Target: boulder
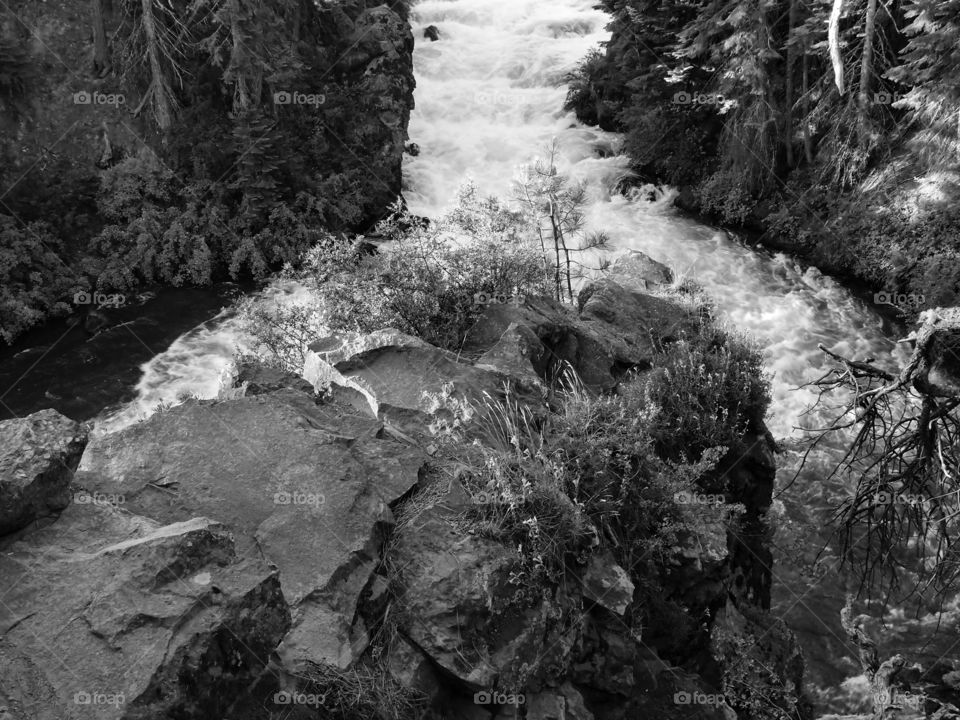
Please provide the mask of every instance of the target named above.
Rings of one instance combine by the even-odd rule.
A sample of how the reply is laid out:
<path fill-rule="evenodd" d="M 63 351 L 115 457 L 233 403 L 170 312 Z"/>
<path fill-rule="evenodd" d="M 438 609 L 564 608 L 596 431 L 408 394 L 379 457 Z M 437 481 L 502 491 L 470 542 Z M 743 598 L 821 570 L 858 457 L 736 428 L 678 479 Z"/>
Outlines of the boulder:
<path fill-rule="evenodd" d="M 481 356 L 495 348 L 508 331 L 537 338 L 545 349 L 534 369 L 542 378 L 555 372 L 562 366 L 570 365 L 588 388 L 597 391 L 611 390 L 628 370 L 650 368 L 660 342 L 672 341 L 696 329 L 699 319 L 694 311 L 662 298 L 628 289 L 607 277 L 587 285 L 579 294 L 577 311 L 548 298 L 525 298 L 520 303 L 489 304 L 466 336 L 464 351 Z M 510 356 L 509 345 L 518 343 L 515 339 L 493 351 L 495 356 Z M 530 341 L 524 337 L 523 341 L 529 348 Z"/>
<path fill-rule="evenodd" d="M 674 341 L 697 330 L 699 322 L 696 314 L 673 301 L 652 295 L 631 291 L 611 278 L 603 278 L 585 286 L 578 295 L 577 300 L 581 318 L 589 322 L 603 324 L 602 331 L 610 332 L 611 327 L 622 332 L 622 340 L 627 349 L 625 355 L 651 353 L 653 342 L 662 343 Z M 594 328 L 600 333 L 601 328 Z"/>
<path fill-rule="evenodd" d="M 616 563 L 610 550 L 599 554 L 591 554 L 587 566 L 581 577 L 582 590 L 584 598 L 604 607 L 622 617 L 633 600 L 634 586 L 626 571 Z"/>
<path fill-rule="evenodd" d="M 0 705 L 6 704 L 17 720 L 38 720 L 178 717 L 198 720 L 211 717 L 252 717 L 232 712 L 258 705 L 249 692 L 266 671 L 268 659 L 290 626 L 290 615 L 276 570 L 258 558 L 238 558 L 232 534 L 220 524 L 201 516 L 166 525 L 132 515 L 108 504 L 74 504 L 52 525 L 27 534 L 0 555 L 0 575 L 10 581 L 0 608 Z"/>
<path fill-rule="evenodd" d="M 429 41 L 435 42 L 440 39 L 440 31 L 435 25 L 431 25 L 424 29 L 423 38 L 431 40 Z"/>
<path fill-rule="evenodd" d="M 304 392 L 284 389 L 267 394 L 227 401 L 191 401 L 117 433 L 96 438 L 87 449 L 75 480 L 88 491 L 124 498 L 124 509 L 162 523 L 172 523 L 196 516 L 213 517 L 229 526 L 236 537 L 237 551 L 244 557 L 262 557 L 278 569 L 283 595 L 292 612 L 292 625 L 277 652 L 291 669 L 304 662 L 324 662 L 346 667 L 367 643 L 363 628 L 354 627 L 357 600 L 378 561 L 383 534 L 394 523 L 390 505 L 415 485 L 426 456 L 417 448 L 385 432 L 382 424 L 334 401 L 319 406 Z"/>
<path fill-rule="evenodd" d="M 310 345 L 303 374 L 316 385 L 331 381 L 361 389 L 370 399 L 372 408 L 381 411 L 385 408 L 419 411 L 430 415 L 438 409 L 429 394 L 438 394 L 446 384 L 452 386 L 458 396 L 480 404 L 485 398 L 484 393 L 493 397 L 500 396 L 506 377 L 490 369 L 477 367 L 461 361 L 452 353 L 435 347 L 419 339 L 394 330 L 384 330 L 364 335 L 345 333 L 325 338 Z"/>
<path fill-rule="evenodd" d="M 525 665 L 532 670 L 541 666 L 556 671 L 568 665 L 578 616 L 571 604 L 538 595 L 519 599 L 524 587 L 511 583 L 511 574 L 518 569 L 518 557 L 514 548 L 463 530 L 461 515 L 472 501 L 457 481 L 452 481 L 449 492 L 396 535 L 391 555 L 393 564 L 403 569 L 397 592 L 403 633 L 461 692 L 484 695 L 506 686 L 504 677 Z M 536 677 L 525 677 L 524 681 L 537 681 Z"/>
<path fill-rule="evenodd" d="M 0 535 L 8 534 L 25 527 L 34 521 L 66 508 L 70 502 L 70 483 L 87 442 L 87 430 L 83 425 L 69 419 L 51 408 L 25 417 L 0 422 Z"/>
<path fill-rule="evenodd" d="M 543 691 L 545 692 L 533 693 L 525 698 L 526 716 L 527 720 L 566 720 L 566 702 L 563 696 L 553 691 Z"/>
<path fill-rule="evenodd" d="M 496 344 L 484 353 L 475 363 L 478 368 L 488 369 L 506 375 L 528 387 L 543 389 L 542 377 L 546 372 L 547 364 L 549 360 L 547 350 L 532 329 L 517 323 L 511 323 Z"/>
<path fill-rule="evenodd" d="M 255 362 L 244 362 L 238 366 L 235 379 L 233 383 L 234 387 L 244 388 L 244 394 L 248 396 L 259 395 L 268 393 L 285 388 L 301 391 L 312 395 L 314 391 L 313 385 L 302 377 L 281 369 L 271 367 Z"/>
<path fill-rule="evenodd" d="M 436 694 L 441 684 L 427 655 L 403 637 L 398 635 L 391 645 L 386 664 L 391 677 L 403 687 L 417 691 L 428 696 Z"/>
<path fill-rule="evenodd" d="M 628 251 L 615 259 L 607 269 L 607 276 L 629 289 L 638 290 L 652 290 L 662 287 L 670 286 L 674 281 L 674 275 L 668 266 L 654 260 L 644 253 L 637 251 Z"/>
<path fill-rule="evenodd" d="M 622 621 L 608 614 L 603 618 L 592 613 L 585 615 L 582 629 L 574 649 L 574 659 L 570 666 L 570 681 L 584 687 L 610 695 L 625 697 L 631 696 L 643 676 L 637 669 L 642 647 L 630 633 L 625 631 Z"/>
<path fill-rule="evenodd" d="M 399 533 L 393 559 L 403 569 L 403 588 L 400 602 L 409 621 L 403 633 L 439 667 L 451 676 L 469 693 L 493 688 L 499 671 L 487 654 L 480 651 L 478 641 L 488 642 L 488 624 L 494 601 L 508 591 L 508 575 L 516 559 L 508 549 L 493 541 L 461 533 L 449 519 L 429 510 L 428 517 L 419 519 L 416 532 Z"/>

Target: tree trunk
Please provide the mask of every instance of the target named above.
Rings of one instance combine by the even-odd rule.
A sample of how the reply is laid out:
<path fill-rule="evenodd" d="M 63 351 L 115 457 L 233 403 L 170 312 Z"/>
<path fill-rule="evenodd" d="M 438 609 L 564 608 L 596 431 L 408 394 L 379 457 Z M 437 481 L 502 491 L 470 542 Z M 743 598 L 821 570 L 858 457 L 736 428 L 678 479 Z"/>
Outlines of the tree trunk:
<path fill-rule="evenodd" d="M 562 227 L 556 216 L 555 212 L 551 211 L 551 219 L 554 235 L 558 238 L 563 250 L 565 258 L 565 269 L 567 289 L 569 298 L 572 302 L 573 298 L 571 275 L 571 263 L 569 250 L 566 244 Z"/>
<path fill-rule="evenodd" d="M 558 301 L 562 301 L 561 265 L 560 252 L 560 239 L 557 226 L 554 219 L 553 203 L 551 201 L 548 207 L 554 241 L 555 259 L 555 284 Z"/>
<path fill-rule="evenodd" d="M 843 95 L 845 90 L 843 64 L 839 41 L 839 24 L 843 6 L 843 0 L 833 0 L 833 4 L 828 27 L 828 40 L 831 62 L 833 67 L 835 83 L 840 94 Z"/>
<path fill-rule="evenodd" d="M 96 74 L 105 74 L 109 67 L 109 59 L 104 18 L 104 9 L 103 0 L 91 0 L 92 20 L 93 29 L 94 49 L 93 69 Z"/>
<path fill-rule="evenodd" d="M 793 67 L 795 63 L 795 50 L 791 41 L 797 19 L 797 0 L 790 0 L 788 27 L 785 78 L 785 145 L 787 166 L 791 169 L 795 167 L 795 162 L 793 144 L 793 107 L 794 103 L 793 72 Z"/>
<path fill-rule="evenodd" d="M 250 90 L 247 85 L 248 79 L 246 75 L 247 56 L 244 38 L 240 22 L 241 9 L 239 0 L 229 0 L 230 21 L 232 44 L 231 58 L 229 68 L 229 72 L 233 79 L 235 89 L 233 107 L 234 112 L 243 112 L 250 108 L 251 104 Z"/>
<path fill-rule="evenodd" d="M 873 46 L 877 4 L 877 0 L 868 0 L 864 34 L 864 42 L 861 66 L 860 83 L 858 101 L 861 120 L 861 133 L 865 134 L 867 130 L 867 121 L 870 104 L 870 85 L 872 77 L 873 55 Z"/>
<path fill-rule="evenodd" d="M 167 83 L 164 75 L 160 58 L 161 53 L 153 11 L 153 0 L 142 0 L 143 17 L 142 22 L 147 44 L 147 53 L 150 65 L 152 80 L 149 92 L 152 93 L 155 109 L 156 120 L 160 129 L 165 132 L 169 130 L 173 123 L 173 116 Z"/>
<path fill-rule="evenodd" d="M 805 157 L 808 165 L 813 165 L 813 155 L 812 140 L 810 136 L 809 119 L 809 57 L 807 51 L 805 38 L 803 47 L 802 70 L 803 114 L 803 137 Z"/>

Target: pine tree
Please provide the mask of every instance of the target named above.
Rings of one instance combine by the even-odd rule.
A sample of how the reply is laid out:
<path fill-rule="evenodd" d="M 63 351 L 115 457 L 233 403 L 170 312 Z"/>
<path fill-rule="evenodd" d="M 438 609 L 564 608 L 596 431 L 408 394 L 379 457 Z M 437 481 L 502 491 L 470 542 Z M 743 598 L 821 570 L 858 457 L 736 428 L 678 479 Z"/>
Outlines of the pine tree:
<path fill-rule="evenodd" d="M 955 162 L 960 148 L 960 0 L 911 0 L 905 8 L 905 15 L 910 21 L 904 32 L 911 38 L 903 51 L 901 64 L 887 72 L 887 78 L 912 87 L 901 103 L 909 109 L 911 121 L 920 126 L 920 147 L 926 160 L 935 165 L 945 162 Z"/>

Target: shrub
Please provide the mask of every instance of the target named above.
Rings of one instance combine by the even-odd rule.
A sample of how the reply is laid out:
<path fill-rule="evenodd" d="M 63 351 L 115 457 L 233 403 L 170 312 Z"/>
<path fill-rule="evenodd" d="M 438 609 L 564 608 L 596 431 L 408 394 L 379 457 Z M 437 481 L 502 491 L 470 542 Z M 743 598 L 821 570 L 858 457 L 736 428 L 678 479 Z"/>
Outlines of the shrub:
<path fill-rule="evenodd" d="M 721 222 L 727 224 L 742 225 L 750 215 L 755 205 L 755 200 L 739 175 L 733 171 L 725 171 L 711 174 L 698 186 L 696 192 L 702 212 L 716 217 Z"/>
<path fill-rule="evenodd" d="M 660 420 L 651 431 L 658 455 L 674 461 L 698 460 L 706 449 L 721 446 L 734 450 L 738 449 L 744 432 L 758 430 L 770 401 L 768 379 L 764 373 L 762 352 L 759 346 L 743 337 L 724 330 L 712 322 L 704 322 L 697 336 L 668 345 L 656 360 L 657 369 L 623 389 L 630 403 L 651 405 L 660 409 Z"/>
<path fill-rule="evenodd" d="M 31 223 L 25 226 L 18 226 L 13 219 L 5 215 L 0 215 L 0 336 L 9 344 L 20 333 L 44 320 L 48 315 L 69 313 L 72 293 L 79 287 L 78 278 L 61 257 L 62 245 L 45 223 Z"/>
<path fill-rule="evenodd" d="M 446 217 L 427 227 L 407 213 L 399 212 L 379 226 L 379 231 L 394 241 L 385 251 L 368 255 L 363 239 L 351 240 L 324 233 L 317 244 L 302 256 L 299 268 L 287 267 L 285 279 L 305 284 L 317 297 L 316 303 L 297 311 L 270 309 L 247 314 L 251 322 L 250 330 L 257 336 L 290 338 L 308 335 L 308 327 L 293 328 L 297 322 L 339 330 L 368 332 L 390 326 L 447 349 L 459 349 L 467 332 L 483 310 L 476 295 L 546 294 L 549 287 L 540 250 L 522 236 L 526 228 L 520 216 L 507 210 L 494 200 L 478 198 L 475 187 L 462 190 L 458 206 Z M 287 344 L 281 353 L 292 358 L 298 350 Z"/>
<path fill-rule="evenodd" d="M 145 151 L 140 155 L 126 158 L 103 172 L 101 176 L 97 202 L 101 214 L 109 221 L 115 223 L 128 223 L 139 217 L 147 207 L 162 209 L 171 206 L 178 198 L 177 182 L 172 172 L 163 166 L 152 153 Z"/>

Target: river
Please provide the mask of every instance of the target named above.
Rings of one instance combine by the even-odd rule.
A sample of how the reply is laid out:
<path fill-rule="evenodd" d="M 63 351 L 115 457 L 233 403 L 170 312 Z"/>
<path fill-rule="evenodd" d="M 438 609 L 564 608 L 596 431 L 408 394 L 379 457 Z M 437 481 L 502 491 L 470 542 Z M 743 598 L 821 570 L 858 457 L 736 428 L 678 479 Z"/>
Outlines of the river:
<path fill-rule="evenodd" d="M 405 197 L 414 213 L 435 217 L 451 204 L 456 188 L 469 177 L 486 193 L 508 198 L 519 166 L 541 155 L 551 142 L 558 142 L 560 171 L 587 184 L 589 201 L 586 213 L 589 229 L 602 230 L 611 238 L 610 254 L 638 249 L 703 285 L 729 323 L 756 337 L 763 346 L 774 391 L 768 424 L 776 438 L 797 438 L 795 427 L 823 425 L 828 417 L 816 413 L 803 416 L 814 395 L 797 387 L 823 373 L 827 366 L 818 342 L 848 356 L 873 357 L 893 368 L 905 352 L 894 342 L 897 333 L 868 296 L 857 293 L 786 256 L 754 248 L 723 231 L 680 216 L 672 207 L 673 191 L 650 187 L 625 196 L 614 191 L 627 172 L 627 159 L 619 154 L 620 137 L 581 124 L 562 108 L 566 92 L 562 79 L 588 51 L 607 38 L 607 16 L 587 0 L 422 0 L 414 8 L 416 103 L 409 134 L 422 152 L 405 160 Z M 798 482 L 779 495 L 774 507 L 781 521 L 777 542 L 773 612 L 798 631 L 808 661 L 810 677 L 820 688 L 830 688 L 859 672 L 855 650 L 844 639 L 837 620 L 844 587 L 829 553 L 818 569 L 812 564 L 831 508 L 845 489 L 821 482 L 825 469 L 841 450 L 836 446 L 815 459 Z M 246 344 L 238 322 L 229 309 L 177 338 L 168 349 L 143 364 L 132 400 L 101 415 L 100 431 L 121 427 L 182 396 L 213 397 L 236 349 Z M 902 618 L 897 631 L 890 631 L 880 651 L 907 650 L 926 660 L 941 654 L 943 647 L 919 648 L 920 630 L 930 619 L 910 623 Z M 795 452 L 782 453 L 779 488 L 786 488 L 798 461 Z M 295 300 L 296 287 L 275 285 L 267 292 Z M 423 38 L 423 29 L 435 24 L 441 35 L 436 43 Z"/>

